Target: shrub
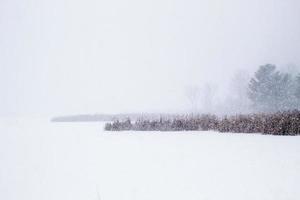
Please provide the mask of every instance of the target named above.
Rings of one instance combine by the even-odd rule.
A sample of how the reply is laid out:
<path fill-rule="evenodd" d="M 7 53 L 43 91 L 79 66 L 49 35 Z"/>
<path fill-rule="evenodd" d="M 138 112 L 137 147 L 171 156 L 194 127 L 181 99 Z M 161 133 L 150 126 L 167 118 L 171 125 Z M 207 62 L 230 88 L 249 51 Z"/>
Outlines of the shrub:
<path fill-rule="evenodd" d="M 178 116 L 171 119 L 147 120 L 140 119 L 132 124 L 129 118 L 123 122 L 117 121 L 110 123 L 105 124 L 105 130 L 110 131 L 137 130 L 135 131 L 191 131 L 200 130 L 204 131 L 211 130 L 215 130 L 221 132 L 246 133 L 259 133 L 277 135 L 300 135 L 300 111 L 293 111 L 279 112 L 271 114 L 252 114 L 246 115 L 226 116 L 218 119 L 215 115 L 182 116 Z"/>

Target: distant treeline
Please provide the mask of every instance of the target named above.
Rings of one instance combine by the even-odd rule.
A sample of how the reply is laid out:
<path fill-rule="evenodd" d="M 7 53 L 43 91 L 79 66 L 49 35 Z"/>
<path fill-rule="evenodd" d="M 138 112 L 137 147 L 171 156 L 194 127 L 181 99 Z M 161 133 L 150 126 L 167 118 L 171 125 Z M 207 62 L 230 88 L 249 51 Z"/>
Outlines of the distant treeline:
<path fill-rule="evenodd" d="M 245 133 L 259 133 L 275 135 L 300 135 L 300 111 L 294 110 L 296 111 L 291 111 L 279 112 L 271 114 L 257 114 L 241 115 L 218 117 L 214 115 L 180 116 L 170 119 L 161 118 L 157 120 L 150 120 L 140 119 L 134 122 L 129 119 L 122 121 L 117 120 L 110 123 L 106 123 L 105 128 L 106 131 L 127 131 L 131 130 L 140 131 L 203 131 L 212 130 L 222 132 Z"/>
<path fill-rule="evenodd" d="M 113 116 L 107 115 L 72 115 L 70 116 L 63 116 L 55 117 L 50 120 L 53 122 L 78 122 L 101 121 L 111 121 L 115 119 Z"/>

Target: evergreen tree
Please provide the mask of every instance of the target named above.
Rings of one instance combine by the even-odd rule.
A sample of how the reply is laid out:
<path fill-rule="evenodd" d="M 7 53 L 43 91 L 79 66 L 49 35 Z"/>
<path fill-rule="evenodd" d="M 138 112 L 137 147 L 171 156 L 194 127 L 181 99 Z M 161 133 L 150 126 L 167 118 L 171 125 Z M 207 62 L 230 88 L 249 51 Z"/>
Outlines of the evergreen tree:
<path fill-rule="evenodd" d="M 293 85 L 294 85 L 292 77 L 290 74 L 277 72 L 275 75 L 274 80 L 273 86 L 274 88 L 272 89 L 273 93 L 273 104 L 270 105 L 275 106 L 273 110 L 277 110 L 281 111 L 294 109 L 295 107 L 295 100 L 294 91 L 293 93 L 294 88 Z"/>
<path fill-rule="evenodd" d="M 275 65 L 268 64 L 266 65 L 260 66 L 260 68 L 255 73 L 254 78 L 251 78 L 249 85 L 249 89 L 248 94 L 249 98 L 252 102 L 254 108 L 261 111 L 269 111 L 269 102 L 271 101 L 272 95 L 271 89 L 272 87 L 272 78 L 276 72 L 276 68 Z"/>
<path fill-rule="evenodd" d="M 275 65 L 267 64 L 260 67 L 253 77 L 250 81 L 248 95 L 255 109 L 261 112 L 272 112 L 293 109 L 295 106 L 294 95 L 292 91 L 293 87 L 293 83 L 291 75 L 277 71 Z"/>

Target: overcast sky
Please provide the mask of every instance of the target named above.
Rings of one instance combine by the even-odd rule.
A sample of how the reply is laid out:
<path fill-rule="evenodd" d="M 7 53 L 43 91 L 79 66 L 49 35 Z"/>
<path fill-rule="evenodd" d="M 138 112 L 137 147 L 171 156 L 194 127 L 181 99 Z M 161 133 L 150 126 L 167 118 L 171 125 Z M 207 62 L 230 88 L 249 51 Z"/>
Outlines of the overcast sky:
<path fill-rule="evenodd" d="M 252 72 L 261 64 L 272 63 L 282 66 L 293 64 L 299 66 L 300 62 L 300 0 L 153 0 L 149 1 L 137 0 L 47 0 L 0 0 L 0 115 L 32 115 L 36 114 L 51 115 L 86 113 L 100 113 L 174 111 L 182 111 L 188 107 L 184 89 L 191 86 L 202 85 L 211 82 L 218 88 L 222 88 L 231 78 L 236 70 L 241 69 Z"/>

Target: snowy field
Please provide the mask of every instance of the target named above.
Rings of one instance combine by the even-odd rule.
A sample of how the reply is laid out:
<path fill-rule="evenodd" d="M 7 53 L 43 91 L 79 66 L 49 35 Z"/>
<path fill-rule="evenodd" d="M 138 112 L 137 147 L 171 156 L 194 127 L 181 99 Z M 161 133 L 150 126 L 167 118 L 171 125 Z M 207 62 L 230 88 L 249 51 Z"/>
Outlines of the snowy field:
<path fill-rule="evenodd" d="M 230 134 L 207 132 L 166 133 L 146 132 L 104 132 L 102 123 L 52 123 L 47 120 L 1 119 L 0 127 L 0 200 L 141 200 L 300 200 L 300 137 L 251 135 L 241 134 Z"/>

